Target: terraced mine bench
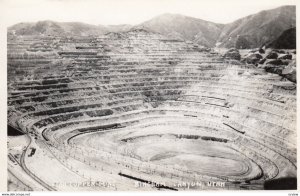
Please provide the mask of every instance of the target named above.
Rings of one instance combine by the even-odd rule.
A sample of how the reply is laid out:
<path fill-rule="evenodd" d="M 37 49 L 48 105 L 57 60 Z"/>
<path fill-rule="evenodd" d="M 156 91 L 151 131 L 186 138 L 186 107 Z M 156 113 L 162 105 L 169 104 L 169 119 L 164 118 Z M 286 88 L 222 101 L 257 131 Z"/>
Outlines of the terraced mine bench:
<path fill-rule="evenodd" d="M 18 157 L 17 161 L 9 159 L 9 178 L 12 190 L 17 183 L 25 190 L 151 190 L 155 189 L 184 190 L 187 186 L 176 186 L 183 183 L 194 184 L 189 189 L 263 189 L 265 182 L 276 179 L 296 178 L 296 85 L 288 81 L 282 81 L 280 76 L 268 73 L 261 69 L 232 60 L 227 60 L 205 48 L 179 40 L 174 40 L 141 29 L 122 33 L 109 33 L 100 37 L 56 37 L 42 36 L 14 37 L 8 39 L 8 124 L 13 128 L 22 130 L 25 134 L 21 136 L 10 136 L 9 152 L 12 157 Z M 69 184 L 83 184 L 90 181 L 100 183 L 96 186 L 73 186 Z M 14 141 L 19 137 L 26 142 L 15 144 Z M 145 183 L 152 186 L 138 187 L 136 183 Z M 216 186 L 211 186 L 212 182 L 218 182 Z M 29 149 L 35 149 L 34 155 Z"/>

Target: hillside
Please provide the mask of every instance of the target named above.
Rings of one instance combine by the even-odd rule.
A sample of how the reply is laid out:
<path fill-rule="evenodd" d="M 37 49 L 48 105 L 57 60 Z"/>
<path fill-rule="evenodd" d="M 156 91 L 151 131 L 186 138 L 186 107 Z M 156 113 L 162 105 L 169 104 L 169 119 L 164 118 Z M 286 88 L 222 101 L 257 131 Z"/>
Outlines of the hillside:
<path fill-rule="evenodd" d="M 181 15 L 177 14 L 164 14 L 147 21 L 135 26 L 146 29 L 163 34 L 163 35 L 176 38 L 176 39 L 180 38 L 180 39 L 193 41 L 201 45 L 212 47 L 214 46 L 217 38 L 218 38 L 223 26 L 222 24 L 218 24 L 211 22 L 199 19 Z"/>
<path fill-rule="evenodd" d="M 220 42 L 220 46 L 230 48 L 230 47 L 245 48 L 254 48 L 259 47 L 270 42 L 274 40 L 280 36 L 282 32 L 296 25 L 296 6 L 283 6 L 278 8 L 270 10 L 260 12 L 256 14 L 245 17 L 225 25 L 217 41 Z"/>
<path fill-rule="evenodd" d="M 228 24 L 219 24 L 191 17 L 175 14 L 163 14 L 137 25 L 133 26 L 125 24 L 121 25 L 93 25 L 76 22 L 65 22 L 43 21 L 35 23 L 20 23 L 8 28 L 8 32 L 18 35 L 49 35 L 56 36 L 60 35 L 77 36 L 100 35 L 110 32 L 121 32 L 128 31 L 132 29 L 144 29 L 152 32 L 156 32 L 173 39 L 187 40 L 208 47 L 214 47 L 216 46 L 228 48 L 234 47 L 239 48 L 255 48 L 269 44 L 278 38 L 286 30 L 296 26 L 296 13 L 295 6 L 284 6 L 270 10 L 266 10 L 237 20 Z"/>
<path fill-rule="evenodd" d="M 40 34 L 49 35 L 79 35 L 77 36 L 92 35 L 102 34 L 106 32 L 107 32 L 107 28 L 103 26 L 98 26 L 77 22 L 64 22 L 44 21 L 38 21 L 40 22 L 32 23 L 20 23 L 8 28 L 9 31 L 14 31 L 16 35 L 42 35 Z"/>
<path fill-rule="evenodd" d="M 268 45 L 268 47 L 274 48 L 277 49 L 296 49 L 296 28 L 291 28 L 287 30 L 286 30 L 275 40 Z"/>
<path fill-rule="evenodd" d="M 109 25 L 105 26 L 107 30 L 107 31 L 112 32 L 123 32 L 128 31 L 134 26 L 126 24 L 121 24 L 123 25 Z"/>

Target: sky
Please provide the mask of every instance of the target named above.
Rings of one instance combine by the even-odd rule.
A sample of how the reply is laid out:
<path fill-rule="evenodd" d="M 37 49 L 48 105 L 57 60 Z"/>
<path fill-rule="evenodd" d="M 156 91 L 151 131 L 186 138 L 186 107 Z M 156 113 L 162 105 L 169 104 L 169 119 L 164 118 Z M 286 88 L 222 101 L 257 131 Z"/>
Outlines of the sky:
<path fill-rule="evenodd" d="M 9 26 L 21 22 L 34 22 L 44 20 L 50 20 L 62 22 L 81 22 L 98 25 L 100 24 L 105 25 L 128 24 L 135 25 L 150 19 L 160 14 L 169 13 L 179 14 L 194 17 L 213 22 L 226 24 L 245 16 L 256 13 L 262 10 L 275 8 L 284 5 L 292 5 L 296 4 L 296 0 L 209 0 L 0 0 L 1 14 L 4 16 L 2 25 Z"/>

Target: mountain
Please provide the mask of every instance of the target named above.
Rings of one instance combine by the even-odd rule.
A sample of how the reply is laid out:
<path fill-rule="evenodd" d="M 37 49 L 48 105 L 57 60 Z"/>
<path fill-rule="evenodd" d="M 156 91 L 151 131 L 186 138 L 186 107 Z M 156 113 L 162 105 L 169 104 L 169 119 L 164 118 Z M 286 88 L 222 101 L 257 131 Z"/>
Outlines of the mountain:
<path fill-rule="evenodd" d="M 193 41 L 204 46 L 213 47 L 223 27 L 223 25 L 199 19 L 181 15 L 177 14 L 164 14 L 156 17 L 152 19 L 142 23 L 133 28 L 142 28 L 162 34 L 173 38 Z"/>
<path fill-rule="evenodd" d="M 112 32 L 123 32 L 128 31 L 134 26 L 126 24 L 121 24 L 123 25 L 111 25 L 105 26 L 107 30 L 107 31 Z"/>
<path fill-rule="evenodd" d="M 80 36 L 97 35 L 101 35 L 110 32 L 121 32 L 130 30 L 133 26 L 125 24 L 123 25 L 106 25 L 108 26 L 100 25 L 93 25 L 77 22 L 66 22 L 44 21 L 38 21 L 40 22 L 32 23 L 19 23 L 15 25 L 8 28 L 9 33 L 10 32 L 14 31 L 16 35 L 38 35 L 42 34 L 47 35 L 65 35 Z"/>
<path fill-rule="evenodd" d="M 221 32 L 217 42 L 219 41 L 220 47 L 225 47 L 229 48 L 233 47 L 242 48 L 255 48 L 267 44 L 276 39 L 280 36 L 282 32 L 288 29 L 296 26 L 296 6 L 283 6 L 278 8 L 270 10 L 262 11 L 256 14 L 245 17 L 237 20 L 229 24 L 225 25 Z"/>
<path fill-rule="evenodd" d="M 107 32 L 108 31 L 106 27 L 104 26 L 98 26 L 77 22 L 65 22 L 43 21 L 38 21 L 40 22 L 32 23 L 20 23 L 8 28 L 9 31 L 14 31 L 16 35 L 38 35 L 42 34 L 47 35 L 76 35 L 80 36 L 89 35 L 94 35 L 103 34 Z"/>
<path fill-rule="evenodd" d="M 296 49 L 296 29 L 295 27 L 284 31 L 279 37 L 268 45 L 266 46 L 269 47 L 277 49 Z"/>
<path fill-rule="evenodd" d="M 268 45 L 276 39 L 283 39 L 280 35 L 286 30 L 296 26 L 296 6 L 283 6 L 278 8 L 270 10 L 266 10 L 237 20 L 228 24 L 219 24 L 191 17 L 175 14 L 166 14 L 160 15 L 152 19 L 135 26 L 127 25 L 110 25 L 106 26 L 102 25 L 93 25 L 76 22 L 65 22 L 43 21 L 35 23 L 20 23 L 8 28 L 8 33 L 12 32 L 17 35 L 38 35 L 42 34 L 47 35 L 65 35 L 78 36 L 99 35 L 111 32 L 122 32 L 137 29 L 142 29 L 153 32 L 156 32 L 171 38 L 183 40 L 188 40 L 201 45 L 209 47 L 216 47 L 214 46 L 229 48 L 235 47 L 238 48 L 256 48 L 264 45 Z"/>

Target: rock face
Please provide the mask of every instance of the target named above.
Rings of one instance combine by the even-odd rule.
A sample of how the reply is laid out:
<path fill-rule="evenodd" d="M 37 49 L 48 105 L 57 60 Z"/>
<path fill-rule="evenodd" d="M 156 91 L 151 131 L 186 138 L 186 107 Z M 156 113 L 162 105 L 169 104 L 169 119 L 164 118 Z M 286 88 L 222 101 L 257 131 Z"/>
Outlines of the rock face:
<path fill-rule="evenodd" d="M 285 78 L 295 83 L 296 83 L 296 67 L 294 63 L 284 62 L 280 62 L 281 60 L 272 60 L 273 62 L 271 62 L 267 63 L 267 66 L 265 66 L 265 70 L 268 72 L 277 74 L 284 77 Z M 275 62 L 273 61 L 277 61 Z"/>
<path fill-rule="evenodd" d="M 264 54 L 265 54 L 265 50 L 261 48 L 259 48 L 259 53 Z"/>
<path fill-rule="evenodd" d="M 245 58 L 245 62 L 251 64 L 256 64 L 263 58 L 262 55 L 255 53 L 253 54 L 251 54 Z"/>
<path fill-rule="evenodd" d="M 297 77 L 296 70 L 296 61 L 294 60 L 290 62 L 290 64 L 283 69 L 281 75 L 282 73 L 282 77 L 283 76 L 289 80 L 296 83 L 297 82 L 296 75 Z"/>
<path fill-rule="evenodd" d="M 274 59 L 271 60 L 266 62 L 266 64 L 277 65 L 288 65 L 289 63 L 290 62 L 283 61 L 279 59 L 276 59 L 272 60 Z"/>
<path fill-rule="evenodd" d="M 273 52 L 269 53 L 266 57 L 266 59 L 277 59 L 278 55 L 277 53 Z"/>
<path fill-rule="evenodd" d="M 262 59 L 257 63 L 261 64 L 264 64 L 266 61 L 265 57 L 264 59 Z"/>
<path fill-rule="evenodd" d="M 291 60 L 292 59 L 292 55 L 290 54 L 286 54 L 281 56 L 277 59 L 287 59 Z"/>
<path fill-rule="evenodd" d="M 258 66 L 259 68 L 263 68 L 268 72 L 277 74 L 293 82 L 296 82 L 296 65 L 295 61 L 296 55 L 294 54 L 294 50 L 275 50 L 267 49 L 266 51 L 262 49 L 258 49 L 254 49 L 242 54 L 242 59 L 241 61 L 248 64 L 252 64 Z M 262 50 L 266 53 L 260 53 L 258 52 Z"/>
<path fill-rule="evenodd" d="M 287 52 L 283 50 L 278 51 L 274 50 L 272 50 L 266 57 L 259 62 L 260 66 L 264 67 L 267 72 L 279 74 L 279 75 L 284 77 L 293 82 L 296 82 L 296 62 L 294 58 L 296 57 L 291 54 L 292 51 Z M 280 53 L 280 55 L 279 56 L 276 52 Z"/>
<path fill-rule="evenodd" d="M 232 48 L 228 50 L 224 55 L 225 59 L 226 58 L 237 60 L 240 60 L 241 58 L 241 56 L 238 50 L 234 48 Z"/>

